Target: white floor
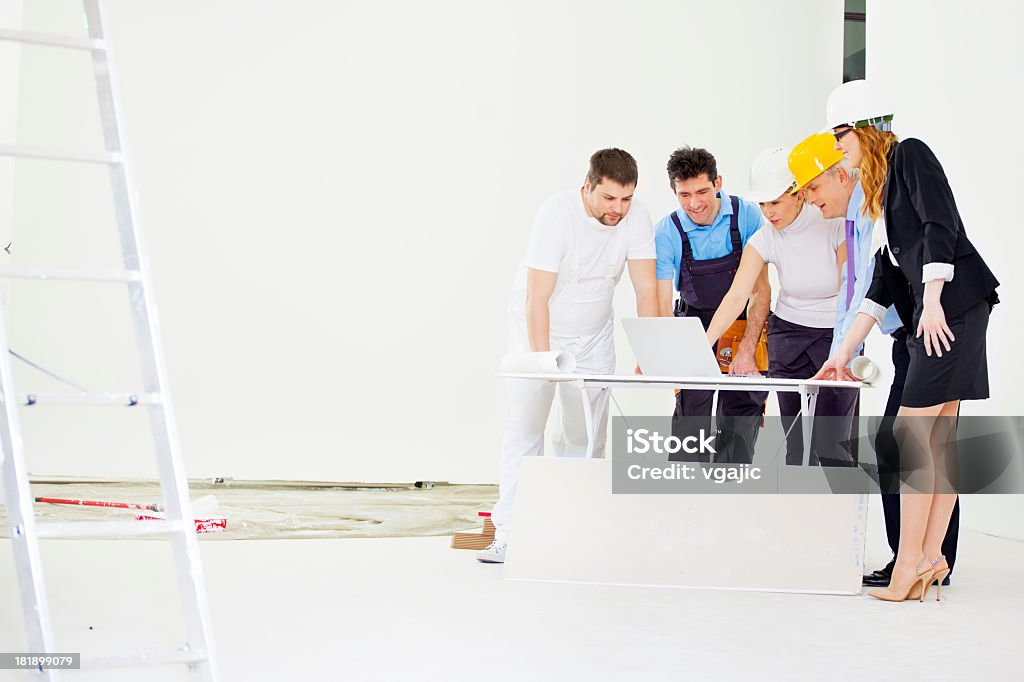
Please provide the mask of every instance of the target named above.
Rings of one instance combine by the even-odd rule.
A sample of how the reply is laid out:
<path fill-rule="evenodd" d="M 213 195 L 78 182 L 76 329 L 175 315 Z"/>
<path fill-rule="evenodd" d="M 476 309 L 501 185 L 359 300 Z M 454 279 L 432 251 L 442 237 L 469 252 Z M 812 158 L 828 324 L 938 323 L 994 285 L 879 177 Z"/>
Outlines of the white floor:
<path fill-rule="evenodd" d="M 1022 680 L 1024 672 L 1017 655 L 1022 637 L 1024 544 L 965 531 L 954 582 L 940 602 L 886 604 L 869 598 L 513 582 L 502 580 L 501 567 L 477 564 L 472 552 L 449 550 L 447 538 L 292 540 L 202 542 L 202 548 L 223 680 L 612 680 L 635 679 L 754 680 Z M 179 623 L 165 545 L 155 542 L 46 542 L 44 548 L 59 640 L 65 650 L 117 651 L 177 640 Z M 18 650 L 24 643 L 9 543 L 0 544 L 0 650 Z M 68 680 L 188 679 L 178 668 L 67 675 Z M 873 507 L 868 555 L 872 568 L 888 559 L 880 537 L 881 521 Z M 0 680 L 24 679 L 9 671 L 0 671 Z"/>

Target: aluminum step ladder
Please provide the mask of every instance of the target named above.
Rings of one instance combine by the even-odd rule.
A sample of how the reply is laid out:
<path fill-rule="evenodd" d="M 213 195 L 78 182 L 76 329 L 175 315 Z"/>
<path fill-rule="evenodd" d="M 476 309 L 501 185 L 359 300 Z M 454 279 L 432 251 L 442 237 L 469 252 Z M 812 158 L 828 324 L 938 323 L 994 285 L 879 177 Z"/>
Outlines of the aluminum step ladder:
<path fill-rule="evenodd" d="M 87 37 L 77 38 L 0 28 L 0 40 L 88 52 L 92 57 L 105 149 L 102 153 L 73 152 L 0 145 L 0 155 L 5 156 L 104 165 L 108 167 L 124 265 L 123 271 L 0 268 L 0 278 L 112 282 L 127 286 L 144 387 L 143 393 L 64 394 L 56 393 L 18 394 L 14 385 L 5 323 L 0 313 L 0 465 L 29 649 L 33 653 L 64 653 L 55 640 L 38 542 L 40 538 L 74 538 L 164 536 L 171 541 L 187 638 L 176 650 L 143 652 L 100 658 L 83 653 L 82 668 L 178 663 L 187 665 L 188 679 L 218 681 L 208 607 L 187 482 L 168 386 L 157 316 L 149 282 L 149 268 L 136 215 L 134 188 L 121 129 L 117 83 L 101 0 L 83 0 Z M 42 523 L 35 520 L 17 409 L 25 405 L 37 410 L 48 404 L 106 405 L 148 411 L 166 515 L 165 521 L 151 521 Z M 28 674 L 34 679 L 62 680 L 61 669 L 39 669 Z"/>

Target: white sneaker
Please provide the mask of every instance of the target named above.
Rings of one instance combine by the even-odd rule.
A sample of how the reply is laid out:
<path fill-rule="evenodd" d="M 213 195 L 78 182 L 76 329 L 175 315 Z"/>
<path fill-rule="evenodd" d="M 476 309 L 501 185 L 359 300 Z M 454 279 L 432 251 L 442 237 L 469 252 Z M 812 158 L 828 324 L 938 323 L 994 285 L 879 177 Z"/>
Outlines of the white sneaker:
<path fill-rule="evenodd" d="M 477 560 L 484 563 L 504 563 L 507 547 L 507 542 L 495 540 L 486 548 L 477 553 Z"/>

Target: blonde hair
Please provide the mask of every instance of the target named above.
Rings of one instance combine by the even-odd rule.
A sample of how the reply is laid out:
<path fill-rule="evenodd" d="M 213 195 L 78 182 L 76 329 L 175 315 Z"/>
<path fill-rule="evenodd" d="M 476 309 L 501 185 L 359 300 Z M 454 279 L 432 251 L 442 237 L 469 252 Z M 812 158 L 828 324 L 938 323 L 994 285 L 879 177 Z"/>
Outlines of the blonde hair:
<path fill-rule="evenodd" d="M 871 126 L 853 129 L 853 133 L 857 135 L 861 147 L 860 178 L 865 198 L 861 211 L 872 220 L 877 220 L 882 213 L 882 192 L 888 171 L 888 154 L 897 141 L 897 137 L 891 132 L 882 132 Z"/>

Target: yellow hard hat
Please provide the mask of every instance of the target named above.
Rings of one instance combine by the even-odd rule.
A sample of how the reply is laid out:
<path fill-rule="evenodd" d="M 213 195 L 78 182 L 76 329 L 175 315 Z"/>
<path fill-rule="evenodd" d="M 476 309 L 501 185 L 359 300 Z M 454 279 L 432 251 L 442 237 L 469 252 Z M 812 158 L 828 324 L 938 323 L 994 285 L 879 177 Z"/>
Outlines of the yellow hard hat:
<path fill-rule="evenodd" d="M 796 193 L 812 180 L 844 158 L 842 153 L 835 148 L 836 140 L 834 134 L 821 132 L 811 135 L 795 146 L 788 158 L 788 165 L 797 183 L 790 193 Z"/>

